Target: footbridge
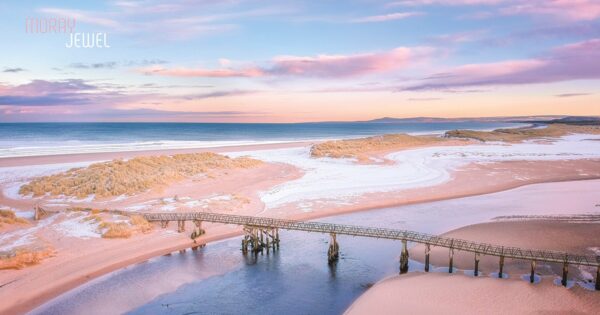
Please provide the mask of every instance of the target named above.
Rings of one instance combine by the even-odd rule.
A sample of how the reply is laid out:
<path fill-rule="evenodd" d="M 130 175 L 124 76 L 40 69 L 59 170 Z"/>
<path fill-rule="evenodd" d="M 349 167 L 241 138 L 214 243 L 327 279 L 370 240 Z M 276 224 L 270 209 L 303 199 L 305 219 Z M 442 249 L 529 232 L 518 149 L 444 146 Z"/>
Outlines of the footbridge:
<path fill-rule="evenodd" d="M 244 227 L 245 236 L 242 240 L 242 252 L 247 253 L 249 249 L 254 253 L 279 249 L 279 229 L 323 233 L 329 233 L 331 238 L 328 253 L 328 259 L 331 264 L 338 260 L 339 252 L 339 245 L 335 236 L 342 235 L 397 240 L 402 242 L 402 248 L 400 256 L 400 273 L 406 273 L 408 269 L 408 255 L 407 241 L 425 245 L 425 271 L 429 272 L 430 266 L 429 262 L 431 245 L 449 249 L 449 272 L 453 273 L 453 256 L 455 251 L 469 252 L 474 254 L 474 273 L 476 277 L 479 272 L 479 262 L 481 255 L 499 257 L 499 277 L 503 276 L 504 259 L 508 258 L 529 261 L 531 265 L 530 282 L 534 282 L 536 264 L 542 262 L 563 264 L 562 285 L 567 286 L 568 269 L 570 265 L 596 267 L 595 289 L 600 291 L 600 256 L 592 256 L 580 255 L 557 251 L 530 249 L 495 245 L 404 230 L 318 222 L 213 213 L 203 212 L 186 212 L 184 213 L 142 213 L 143 217 L 150 222 L 160 222 L 164 228 L 172 221 L 178 222 L 178 232 L 185 232 L 185 222 L 192 221 L 196 227 L 190 236 L 194 239 L 203 234 L 202 222 L 208 222 L 239 225 Z"/>

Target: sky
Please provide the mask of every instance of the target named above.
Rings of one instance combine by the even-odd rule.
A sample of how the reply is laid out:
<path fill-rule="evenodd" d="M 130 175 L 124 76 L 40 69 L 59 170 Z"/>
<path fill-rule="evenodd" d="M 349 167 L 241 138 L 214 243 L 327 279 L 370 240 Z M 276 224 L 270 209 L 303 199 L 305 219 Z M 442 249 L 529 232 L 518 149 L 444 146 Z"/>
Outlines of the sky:
<path fill-rule="evenodd" d="M 0 1 L 0 122 L 81 121 L 262 122 L 351 121 L 390 117 L 475 117 L 543 115 L 600 115 L 600 0 L 348 0 L 344 1 L 192 0 L 38 1 Z"/>

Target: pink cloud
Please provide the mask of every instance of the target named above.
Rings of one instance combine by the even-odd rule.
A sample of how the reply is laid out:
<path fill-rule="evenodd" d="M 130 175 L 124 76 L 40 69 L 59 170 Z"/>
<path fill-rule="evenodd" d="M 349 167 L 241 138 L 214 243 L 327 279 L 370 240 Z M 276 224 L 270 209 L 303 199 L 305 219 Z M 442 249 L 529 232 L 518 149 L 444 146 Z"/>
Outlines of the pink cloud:
<path fill-rule="evenodd" d="M 415 6 L 434 5 L 457 6 L 471 6 L 480 5 L 497 6 L 499 10 L 495 10 L 496 13 L 506 15 L 549 15 L 568 20 L 593 20 L 600 17 L 600 1 L 596 0 L 409 0 L 389 3 L 388 6 Z M 494 15 L 489 12 L 477 12 L 474 16 L 470 13 L 468 17 L 488 17 Z"/>
<path fill-rule="evenodd" d="M 390 14 L 370 16 L 354 19 L 350 22 L 355 23 L 363 23 L 382 22 L 394 20 L 404 19 L 410 17 L 422 15 L 424 14 L 420 12 L 400 12 L 398 13 L 390 13 Z"/>
<path fill-rule="evenodd" d="M 262 69 L 256 68 L 249 68 L 237 70 L 229 69 L 205 69 L 183 68 L 176 68 L 170 69 L 159 66 L 152 66 L 154 67 L 149 67 L 137 69 L 137 71 L 148 75 L 157 75 L 177 77 L 213 77 L 217 78 L 238 77 L 257 77 L 265 75 Z"/>
<path fill-rule="evenodd" d="M 405 67 L 414 62 L 419 62 L 433 53 L 433 49 L 424 47 L 400 47 L 390 51 L 349 55 L 288 56 L 281 56 L 273 58 L 267 67 L 252 67 L 241 69 L 224 68 L 220 69 L 202 69 L 180 68 L 169 69 L 161 67 L 142 68 L 136 70 L 144 74 L 185 77 L 250 77 L 273 76 L 320 77 L 350 77 L 390 71 Z"/>
<path fill-rule="evenodd" d="M 494 63 L 464 65 L 453 69 L 445 73 L 435 75 L 423 80 L 423 83 L 404 88 L 404 90 L 416 90 L 439 89 L 473 86 L 529 84 L 554 82 L 587 79 L 600 79 L 600 38 L 554 48 L 539 58 L 506 61 Z"/>
<path fill-rule="evenodd" d="M 596 0 L 539 0 L 535 1 L 526 1 L 504 8 L 501 12 L 505 14 L 520 14 L 543 15 L 550 15 L 560 17 L 571 20 L 593 20 L 600 17 L 600 1 Z"/>

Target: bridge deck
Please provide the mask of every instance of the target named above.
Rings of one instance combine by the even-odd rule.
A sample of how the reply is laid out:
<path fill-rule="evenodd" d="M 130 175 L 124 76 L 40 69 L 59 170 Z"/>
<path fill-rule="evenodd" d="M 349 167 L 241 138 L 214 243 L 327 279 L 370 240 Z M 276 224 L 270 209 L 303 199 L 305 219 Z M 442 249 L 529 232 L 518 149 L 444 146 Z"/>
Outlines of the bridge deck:
<path fill-rule="evenodd" d="M 192 220 L 268 228 L 278 228 L 282 229 L 324 233 L 336 233 L 336 234 L 407 241 L 437 246 L 486 255 L 535 261 L 540 262 L 551 262 L 600 267 L 600 256 L 597 257 L 571 254 L 564 252 L 546 250 L 526 249 L 514 247 L 501 246 L 433 235 L 406 230 L 390 229 L 307 221 L 301 221 L 260 217 L 200 212 L 189 212 L 185 213 L 145 213 L 141 214 L 149 221 L 187 221 Z"/>

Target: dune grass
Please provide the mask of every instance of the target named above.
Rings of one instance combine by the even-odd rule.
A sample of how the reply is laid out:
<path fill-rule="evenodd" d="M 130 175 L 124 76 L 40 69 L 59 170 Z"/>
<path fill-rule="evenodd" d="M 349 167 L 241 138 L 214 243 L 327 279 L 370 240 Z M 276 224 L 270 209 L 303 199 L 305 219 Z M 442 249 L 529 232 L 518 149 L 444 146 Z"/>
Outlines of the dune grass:
<path fill-rule="evenodd" d="M 54 196 L 62 195 L 72 197 L 84 198 L 92 194 L 98 197 L 105 197 L 135 194 L 203 173 L 214 170 L 255 167 L 263 162 L 246 157 L 232 158 L 214 153 L 206 152 L 193 154 L 179 154 L 171 156 L 161 156 L 139 157 L 128 160 L 115 160 L 108 162 L 93 164 L 85 168 L 74 168 L 62 173 L 37 178 L 20 188 L 19 193 L 23 195 L 43 196 L 47 193 Z"/>
<path fill-rule="evenodd" d="M 24 224 L 28 224 L 30 222 L 24 218 L 20 218 L 15 215 L 14 211 L 13 211 L 9 209 L 0 209 L 0 227 L 4 226 L 5 225 Z"/>
<path fill-rule="evenodd" d="M 600 125 L 578 125 L 552 124 L 544 128 L 526 128 L 504 129 L 498 129 L 491 131 L 458 130 L 454 130 L 446 132 L 445 136 L 452 138 L 465 138 L 483 141 L 521 142 L 526 140 L 548 138 L 556 138 L 571 134 L 600 134 Z"/>
<path fill-rule="evenodd" d="M 40 249 L 24 248 L 20 248 L 12 250 L 8 252 L 0 253 L 0 270 L 9 269 L 22 269 L 28 266 L 34 265 L 39 263 L 44 259 L 52 256 L 54 251 L 50 248 L 46 247 Z"/>
<path fill-rule="evenodd" d="M 311 157 L 318 157 L 345 158 L 356 158 L 360 160 L 368 159 L 367 154 L 372 152 L 408 148 L 415 147 L 447 141 L 442 138 L 431 136 L 415 136 L 404 134 L 388 134 L 384 135 L 357 139 L 338 140 L 328 141 L 318 144 L 313 145 L 311 149 Z"/>

